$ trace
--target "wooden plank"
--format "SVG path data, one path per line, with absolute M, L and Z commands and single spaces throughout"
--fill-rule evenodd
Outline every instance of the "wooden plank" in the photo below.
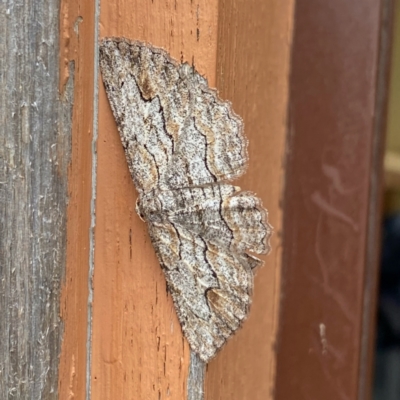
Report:
M 90 399 L 87 374 L 90 369 L 90 295 L 89 290 L 91 286 L 90 275 L 90 252 L 93 242 L 91 227 L 93 220 L 93 198 L 95 194 L 92 189 L 92 167 L 95 167 L 95 145 L 93 141 L 95 107 L 96 101 L 95 82 L 97 65 L 95 66 L 95 53 L 97 38 L 95 40 L 96 16 L 96 1 L 72 0 L 62 0 L 60 12 L 60 77 L 59 82 L 61 91 L 68 78 L 68 65 L 74 65 L 74 85 L 73 92 L 74 104 L 72 124 L 71 159 L 68 174 L 67 247 L 67 265 L 62 289 L 60 310 L 64 328 L 59 367 L 59 376 L 58 387 L 60 399 Z
M 47 0 L 40 2 L 3 2 L 0 8 L 0 52 L 2 61 L 0 103 L 0 211 L 0 263 L 1 267 L 0 296 L 0 397 L 4 399 L 57 399 L 58 361 L 62 328 L 59 316 L 60 288 L 65 266 L 66 252 L 67 169 L 70 158 L 73 79 L 73 69 L 60 97 L 59 90 L 59 34 L 58 27 L 59 1 Z
M 95 265 L 93 319 L 92 399 L 140 399 L 187 398 L 188 373 L 190 358 L 189 348 L 183 337 L 171 299 L 167 294 L 164 277 L 149 239 L 146 226 L 135 213 L 136 192 L 130 176 L 117 129 L 101 81 L 100 86 L 99 109 L 99 127 L 97 184 Z M 150 42 L 154 45 L 165 48 L 176 59 L 194 63 L 197 69 L 208 78 L 211 86 L 215 86 L 217 39 L 217 0 L 176 1 L 115 0 L 102 2 L 100 20 L 101 36 L 121 36 Z M 202 364 L 192 367 L 190 394 L 190 400 L 202 397 Z
M 265 259 L 266 265 L 256 272 L 253 303 L 249 317 L 239 332 L 231 339 L 223 350 L 208 366 L 206 378 L 206 399 L 272 399 L 275 370 L 275 347 L 280 298 L 282 218 L 281 204 L 284 180 L 284 166 L 286 135 L 286 118 L 288 106 L 288 81 L 289 75 L 293 10 L 294 2 L 290 0 L 247 1 L 243 0 L 221 0 L 219 4 L 218 17 L 218 43 L 217 86 L 223 98 L 230 99 L 236 112 L 243 117 L 245 124 L 245 131 L 249 141 L 250 165 L 247 172 L 238 183 L 243 189 L 256 192 L 263 200 L 264 205 L 269 211 L 269 218 L 275 230 L 272 240 L 272 253 Z
M 373 321 L 379 248 L 380 196 L 382 189 L 382 165 L 390 23 L 390 2 L 369 0 L 362 2 L 311 0 L 297 3 L 295 15 L 291 79 L 290 108 L 290 132 L 284 212 L 284 250 L 283 265 L 285 278 L 282 293 L 282 305 L 278 351 L 276 393 L 276 400 L 335 399 L 369 399 L 373 334 Z

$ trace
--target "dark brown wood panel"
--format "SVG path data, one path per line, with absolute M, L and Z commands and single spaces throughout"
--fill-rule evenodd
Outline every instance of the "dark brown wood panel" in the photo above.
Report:
M 387 61 L 388 57 L 387 42 L 390 17 L 387 12 L 390 4 L 386 1 L 367 0 L 362 2 L 314 0 L 296 2 L 292 58 L 287 174 L 284 210 L 284 234 L 282 304 L 277 359 L 276 400 L 367 399 L 371 358 L 371 320 L 374 314 L 374 293 L 376 285 L 377 257 L 379 246 L 379 205 L 380 201 L 383 130 Z

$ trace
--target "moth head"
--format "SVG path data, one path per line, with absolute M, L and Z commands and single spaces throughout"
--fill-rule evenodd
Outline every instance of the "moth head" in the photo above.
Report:
M 144 222 L 145 222 L 145 217 L 142 211 L 140 204 L 140 197 L 138 197 L 136 201 L 136 203 L 135 210 L 140 219 Z
M 150 194 L 139 197 L 136 202 L 136 212 L 142 221 L 155 222 L 162 222 L 162 208 L 159 198 L 154 194 Z

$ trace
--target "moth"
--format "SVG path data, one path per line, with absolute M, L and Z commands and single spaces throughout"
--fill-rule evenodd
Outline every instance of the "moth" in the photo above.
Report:
M 248 164 L 247 141 L 243 132 L 243 121 L 233 111 L 229 102 L 222 101 L 215 90 L 209 88 L 207 80 L 188 64 L 175 62 L 164 50 L 145 43 L 119 38 L 104 38 L 100 45 L 100 66 L 105 87 L 125 152 L 130 172 L 139 195 L 136 211 L 147 224 L 150 237 L 166 279 L 168 290 L 172 297 L 181 326 L 191 348 L 203 361 L 208 362 L 241 325 L 248 314 L 253 286 L 254 269 L 263 263 L 250 253 L 265 254 L 270 250 L 269 241 L 272 229 L 267 220 L 267 211 L 262 207 L 261 200 L 251 193 L 229 183 L 244 173 Z

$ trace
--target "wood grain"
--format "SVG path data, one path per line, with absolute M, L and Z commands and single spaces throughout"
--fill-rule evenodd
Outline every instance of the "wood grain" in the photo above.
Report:
M 206 400 L 227 399 L 231 400 L 253 399 L 258 400 L 272 398 L 275 370 L 275 357 L 274 348 L 276 340 L 280 295 L 282 215 L 281 205 L 284 180 L 284 170 L 291 33 L 294 2 L 290 0 L 247 1 L 243 0 L 220 0 L 218 14 L 217 86 L 223 98 L 231 99 L 235 111 L 244 118 L 246 135 L 249 139 L 250 166 L 246 174 L 237 182 L 243 189 L 252 190 L 260 196 L 269 212 L 269 219 L 274 229 L 271 254 L 265 258 L 266 264 L 256 272 L 253 302 L 248 320 L 243 324 L 243 328 L 229 341 L 224 349 L 208 366 L 206 376 Z
M 67 167 L 70 159 L 73 70 L 61 96 L 58 90 L 59 56 L 59 35 L 57 22 L 59 9 L 59 2 L 51 0 L 40 2 L 7 2 L 0 5 L 0 51 L 2 64 L 0 82 L 0 172 L 0 262 L 1 268 L 0 295 L 0 388 L 1 398 L 28 399 L 57 399 L 58 360 L 62 327 L 59 315 L 60 288 L 65 266 L 66 250 Z
M 96 240 L 94 289 L 92 395 L 95 399 L 157 399 L 170 398 L 183 399 L 187 397 L 187 385 L 190 354 L 188 346 L 183 337 L 172 302 L 166 291 L 165 280 L 151 244 L 145 225 L 135 213 L 136 193 L 129 173 L 122 146 L 103 86 L 100 81 L 97 201 L 96 208 L 97 221 L 95 235 Z M 165 48 L 174 58 L 195 64 L 199 72 L 206 75 L 211 86 L 215 86 L 217 33 L 217 0 L 187 1 L 133 1 L 102 1 L 100 20 L 101 36 L 121 36 L 149 42 L 156 46 Z M 201 367 L 195 371 L 203 371 Z
M 95 2 L 76 0 L 66 0 L 61 2 L 60 19 L 60 74 L 59 85 L 61 91 L 68 80 L 68 65 L 74 65 L 73 111 L 72 122 L 71 159 L 68 171 L 67 252 L 67 265 L 62 288 L 60 312 L 63 321 L 64 329 L 59 366 L 59 379 L 58 384 L 59 398 L 63 400 L 86 400 L 87 380 L 87 354 L 90 349 L 87 345 L 88 314 L 89 286 L 92 180 L 92 163 L 95 149 L 92 147 L 95 95 L 93 74 L 95 69 L 94 59 L 95 41 Z
M 1 261 L 5 268 L 0 304 L 5 316 L 1 321 L 1 353 L 5 355 L 0 364 L 0 390 L 18 398 L 73 399 L 96 399 L 152 399 L 171 398 L 197 400 L 203 397 L 204 365 L 192 357 L 189 376 L 190 352 L 181 332 L 171 300 L 166 292 L 164 280 L 144 225 L 134 212 L 136 194 L 130 178 L 118 135 L 101 82 L 99 102 L 99 138 L 97 150 L 92 142 L 95 112 L 96 93 L 93 77 L 96 66 L 96 2 L 62 1 L 60 5 L 48 1 L 5 9 L 0 15 L 2 33 L 7 39 L 0 46 L 8 67 L 2 76 L 6 84 L 1 96 L 0 112 L 3 117 L 0 162 L 6 174 L 1 177 L 2 226 Z M 210 366 L 207 386 L 208 398 L 243 398 L 251 392 L 254 399 L 265 398 L 271 388 L 274 368 L 273 343 L 275 338 L 280 264 L 280 239 L 281 215 L 278 206 L 282 187 L 288 65 L 293 0 L 260 2 L 203 0 L 195 1 L 118 1 L 102 1 L 100 24 L 102 36 L 118 35 L 148 41 L 167 50 L 174 58 L 192 63 L 208 78 L 210 85 L 221 88 L 222 97 L 233 101 L 235 110 L 244 117 L 250 139 L 251 167 L 241 186 L 257 191 L 264 199 L 276 231 L 274 251 L 257 277 L 253 314 L 242 331 Z M 94 216 L 91 204 L 94 200 L 92 182 L 96 149 L 98 153 L 93 320 L 93 333 L 91 337 L 90 270 L 91 226 Z M 60 312 L 64 329 L 61 353 L 59 361 L 61 329 Z M 232 364 L 227 371 L 223 363 L 227 361 Z M 90 382 L 86 373 L 91 370 Z

